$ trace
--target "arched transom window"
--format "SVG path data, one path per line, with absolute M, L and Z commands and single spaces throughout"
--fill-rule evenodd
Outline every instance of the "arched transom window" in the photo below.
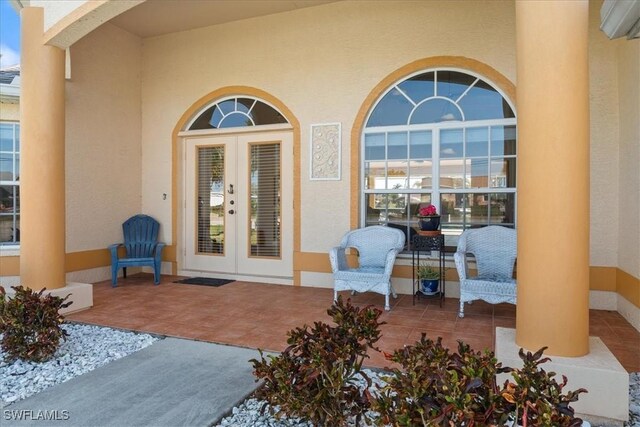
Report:
M 288 123 L 284 116 L 272 106 L 260 100 L 250 97 L 235 97 L 217 101 L 203 110 L 188 127 L 189 130 L 218 129 Z
M 441 216 L 441 227 L 444 233 L 450 235 L 460 234 L 465 228 L 494 224 L 515 227 L 516 169 L 516 120 L 513 106 L 492 84 L 467 71 L 446 69 L 436 69 L 419 72 L 393 85 L 376 102 L 367 119 L 362 141 L 362 220 L 365 225 L 385 223 L 405 230 L 407 237 L 412 235 L 411 228 L 417 226 L 419 207 L 434 203 Z

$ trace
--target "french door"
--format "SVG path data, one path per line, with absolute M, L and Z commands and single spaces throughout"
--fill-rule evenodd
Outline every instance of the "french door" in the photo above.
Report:
M 291 278 L 293 273 L 293 184 L 292 137 L 290 132 L 268 132 L 198 137 L 186 137 L 185 142 L 185 191 L 184 240 L 185 244 L 183 270 L 226 275 Z

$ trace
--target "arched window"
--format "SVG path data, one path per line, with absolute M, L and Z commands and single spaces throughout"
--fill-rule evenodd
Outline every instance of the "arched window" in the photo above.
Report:
M 444 234 L 458 235 L 466 228 L 492 224 L 515 227 L 516 185 L 516 121 L 513 106 L 492 84 L 468 71 L 445 69 L 433 69 L 417 73 L 393 85 L 377 100 L 367 119 L 362 139 L 362 220 L 365 225 L 386 223 L 406 230 L 406 235 L 410 236 L 410 228 L 417 225 L 417 214 L 419 207 L 432 203 L 441 215 L 441 227 Z
M 205 108 L 188 127 L 188 130 L 216 129 L 288 123 L 282 114 L 273 107 L 262 101 L 251 97 L 236 97 L 216 101 L 215 103 Z

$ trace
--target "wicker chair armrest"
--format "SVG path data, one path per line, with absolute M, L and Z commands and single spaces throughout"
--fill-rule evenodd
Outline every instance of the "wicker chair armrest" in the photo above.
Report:
M 386 256 L 385 265 L 385 275 L 386 277 L 390 277 L 395 263 L 395 260 L 397 256 L 400 251 L 396 249 L 393 249 L 389 250 Z
M 454 255 L 454 259 L 458 275 L 460 280 L 466 280 L 467 276 L 467 272 L 466 252 L 455 252 Z
M 339 271 L 348 269 L 348 265 L 346 257 L 346 248 L 341 246 L 332 248 L 329 252 L 329 256 L 332 270 L 333 274 Z

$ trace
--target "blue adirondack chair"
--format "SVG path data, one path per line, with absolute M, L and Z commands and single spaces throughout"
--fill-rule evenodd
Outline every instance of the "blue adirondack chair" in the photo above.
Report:
M 157 241 L 159 228 L 160 224 L 152 217 L 140 214 L 130 218 L 122 225 L 124 237 L 124 243 L 109 245 L 111 253 L 112 286 L 117 287 L 117 275 L 119 268 L 123 268 L 124 277 L 126 278 L 126 268 L 130 266 L 149 266 L 154 268 L 154 284 L 158 285 L 160 281 L 161 259 L 161 253 L 166 244 Z M 126 255 L 123 259 L 118 257 L 118 248 L 123 245 L 126 250 Z

